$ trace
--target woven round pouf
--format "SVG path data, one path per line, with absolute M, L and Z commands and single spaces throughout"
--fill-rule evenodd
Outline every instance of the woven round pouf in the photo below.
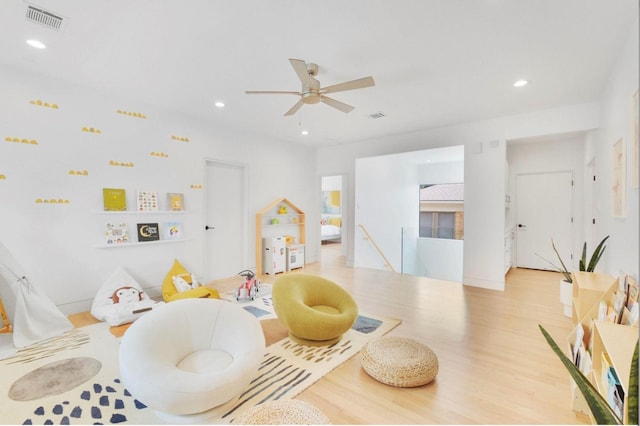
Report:
M 384 336 L 366 343 L 361 351 L 363 369 L 373 378 L 383 383 L 398 387 L 415 387 L 424 385 L 432 381 L 438 373 L 439 365 L 435 353 L 427 346 L 409 338 L 390 336 Z
M 325 414 L 311 404 L 301 400 L 295 400 L 277 401 L 271 401 L 253 407 L 234 419 L 233 423 L 238 424 L 255 425 L 259 424 L 266 425 L 292 425 L 297 424 L 318 425 L 332 424 Z

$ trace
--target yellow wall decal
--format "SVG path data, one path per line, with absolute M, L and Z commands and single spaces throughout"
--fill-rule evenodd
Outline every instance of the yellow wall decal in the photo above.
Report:
M 31 100 L 30 103 L 34 105 L 39 106 L 55 109 L 59 109 L 59 106 L 55 103 L 51 103 L 45 102 L 41 100 Z
M 134 163 L 132 162 L 120 162 L 112 160 L 110 160 L 109 165 L 111 166 L 130 167 L 134 167 Z
M 117 111 L 118 114 L 130 116 L 138 118 L 145 119 L 147 118 L 145 114 L 138 112 L 131 112 L 119 109 Z
M 93 127 L 86 127 L 86 126 L 82 128 L 83 133 L 84 132 L 100 134 L 102 133 L 100 129 L 97 129 Z
M 70 200 L 60 198 L 58 199 L 53 198 L 49 199 L 46 199 L 38 198 L 34 201 L 39 204 L 70 204 Z
M 168 154 L 167 154 L 163 152 L 151 152 L 150 155 L 153 156 L 159 157 L 168 158 Z
M 190 142 L 189 138 L 187 137 L 172 135 L 171 134 L 171 139 L 174 140 L 186 142 Z
M 30 140 L 26 138 L 22 138 L 16 137 L 7 136 L 6 138 L 5 136 L 5 141 L 10 142 L 26 144 L 37 145 L 38 143 L 36 140 L 32 139 Z
M 72 170 L 69 170 L 68 174 L 71 175 L 84 176 L 88 176 L 88 172 L 87 170 L 79 171 L 81 170 L 76 171 Z
M 194 189 L 203 189 L 203 185 L 201 184 L 193 184 L 189 186 L 191 187 L 189 188 Z
M 0 180 L 6 180 L 6 176 L 4 174 L 0 174 Z

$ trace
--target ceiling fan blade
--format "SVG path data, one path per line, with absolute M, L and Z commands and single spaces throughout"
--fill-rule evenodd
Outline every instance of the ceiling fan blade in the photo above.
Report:
M 289 59 L 290 62 L 294 70 L 303 84 L 308 84 L 310 76 L 309 75 L 305 61 L 297 59 Z
M 300 92 L 290 91 L 245 91 L 246 94 L 286 94 L 301 95 L 301 93 Z
M 326 104 L 341 111 L 345 113 L 348 113 L 354 109 L 354 107 L 352 106 L 336 100 L 323 95 L 321 95 L 321 101 Z
M 303 100 L 299 100 L 291 109 L 284 114 L 284 116 L 289 116 L 294 114 L 305 104 L 301 101 Z
M 320 93 L 332 93 L 349 90 L 364 88 L 376 85 L 372 76 L 367 77 L 342 83 L 337 84 L 325 87 L 320 89 Z

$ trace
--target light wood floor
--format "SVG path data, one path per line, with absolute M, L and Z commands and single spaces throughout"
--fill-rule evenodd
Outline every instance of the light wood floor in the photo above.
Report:
M 509 272 L 505 291 L 501 292 L 463 286 L 459 284 L 374 270 L 347 268 L 337 243 L 323 246 L 322 262 L 306 265 L 300 272 L 322 275 L 343 285 L 355 298 L 361 311 L 402 319 L 402 324 L 392 331 L 392 335 L 411 337 L 429 346 L 439 357 L 439 372 L 435 381 L 423 387 L 407 389 L 389 387 L 374 380 L 361 369 L 359 356 L 353 357 L 297 397 L 320 408 L 334 424 L 586 424 L 586 418 L 576 415 L 570 408 L 569 375 L 539 332 L 538 324 L 542 324 L 563 348 L 571 328 L 571 319 L 563 316 L 559 296 L 559 273 L 514 269 Z M 224 292 L 239 285 L 236 278 L 209 283 Z M 273 283 L 275 279 L 269 275 L 261 277 L 264 282 Z

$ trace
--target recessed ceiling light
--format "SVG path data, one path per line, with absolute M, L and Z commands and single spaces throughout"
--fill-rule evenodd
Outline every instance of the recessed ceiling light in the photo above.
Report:
M 225 103 L 221 101 L 217 101 L 216 103 L 215 101 L 215 106 L 219 108 L 223 108 L 225 105 Z
M 301 134 L 306 136 L 307 134 L 308 136 L 309 132 L 308 130 L 303 130 L 302 129 Z
M 522 80 L 518 80 L 515 82 L 513 84 L 514 87 L 522 87 L 528 84 L 528 82 L 527 80 L 521 79 Z
M 45 49 L 46 47 L 46 45 L 40 41 L 38 40 L 32 39 L 30 39 L 26 41 L 26 43 L 35 48 L 41 49 Z

